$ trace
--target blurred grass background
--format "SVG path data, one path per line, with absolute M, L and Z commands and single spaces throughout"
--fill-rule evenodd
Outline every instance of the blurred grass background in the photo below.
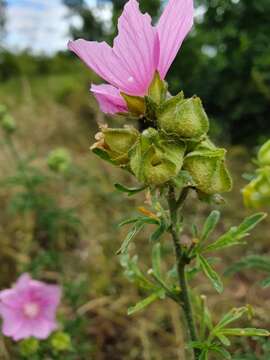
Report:
M 29 174 L 30 188 L 25 185 L 25 178 L 8 144 L 5 132 L 1 133 L 0 176 L 0 253 L 1 267 L 0 288 L 9 287 L 21 272 L 28 271 L 38 278 L 58 282 L 63 286 L 64 292 L 59 318 L 64 330 L 71 335 L 73 352 L 53 354 L 46 347 L 37 359 L 90 360 L 165 360 L 184 359 L 184 334 L 176 305 L 169 301 L 154 304 L 144 312 L 132 317 L 126 315 L 128 307 L 138 301 L 142 295 L 123 275 L 123 271 L 115 254 L 127 230 L 118 228 L 117 223 L 133 214 L 144 201 L 143 194 L 131 199 L 115 192 L 113 183 L 136 184 L 128 175 L 100 161 L 89 150 L 100 123 L 107 122 L 111 125 L 122 125 L 121 120 L 108 118 L 99 111 L 96 102 L 89 94 L 89 84 L 100 80 L 70 54 L 62 52 L 49 56 L 24 51 L 17 53 L 1 47 L 0 56 L 0 103 L 6 105 L 17 122 L 17 130 L 12 136 L 17 154 L 24 162 Z M 183 88 L 188 95 L 195 93 L 201 96 L 212 119 L 212 130 L 218 144 L 228 146 L 228 162 L 234 178 L 234 190 L 226 196 L 226 204 L 220 207 L 223 217 L 218 233 L 239 222 L 251 212 L 244 208 L 240 191 L 246 183 L 241 174 L 254 171 L 251 161 L 259 144 L 270 135 L 269 119 L 270 67 L 269 28 L 264 21 L 270 14 L 269 2 L 265 1 L 205 1 L 196 4 L 204 7 L 204 15 L 198 18 L 194 32 L 186 42 L 169 75 L 169 82 L 173 91 Z M 195 279 L 197 291 L 208 296 L 209 305 L 217 318 L 230 307 L 252 304 L 256 310 L 253 325 L 269 329 L 270 290 L 262 290 L 258 283 L 264 276 L 259 272 L 250 270 L 225 279 L 226 291 L 218 296 L 204 278 Z M 222 261 L 216 265 L 222 273 L 241 256 L 252 254 L 269 254 L 269 220 L 265 220 L 252 234 L 246 246 L 222 252 Z M 103 22 L 94 18 L 93 11 L 82 1 L 69 1 L 68 5 L 72 13 L 79 14 L 83 20 L 80 27 L 71 31 L 75 37 L 82 35 L 92 39 L 106 36 L 109 42 L 115 30 L 114 26 L 105 32 Z M 235 360 L 270 360 L 270 346 L 268 341 L 242 340 L 234 341 Z M 69 149 L 72 159 L 70 172 L 55 175 L 48 167 L 46 158 L 52 150 L 61 147 Z M 199 225 L 212 208 L 208 205 L 199 205 L 191 199 L 191 205 L 186 206 L 187 222 L 196 220 Z M 145 231 L 135 241 L 143 268 L 150 268 L 148 240 Z M 0 343 L 3 359 L 21 359 L 17 346 L 3 338 Z M 160 1 L 141 1 L 142 6 L 156 16 L 160 8 Z M 123 5 L 123 1 L 113 1 L 113 20 Z M 170 239 L 163 238 L 164 248 L 170 248 Z M 191 236 L 187 225 L 186 236 Z

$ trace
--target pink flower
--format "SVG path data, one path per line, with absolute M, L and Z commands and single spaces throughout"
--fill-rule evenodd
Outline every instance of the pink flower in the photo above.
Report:
M 51 285 L 38 281 L 34 280 L 27 274 L 22 274 L 19 278 L 15 285 L 10 289 L 4 290 L 0 292 L 0 315 L 3 319 L 2 331 L 5 336 L 11 337 L 16 341 L 30 337 L 34 337 L 40 339 L 45 339 L 58 327 L 55 319 L 57 306 L 59 305 L 61 294 L 60 286 Z
M 119 34 L 115 39 L 112 48 L 106 42 L 100 42 L 88 41 L 81 39 L 69 42 L 68 47 L 80 57 L 86 64 L 89 67 L 111 85 L 93 85 L 91 89 L 98 101 L 102 111 L 113 114 L 119 112 L 127 111 L 127 106 L 120 93 L 123 92 L 132 96 L 143 96 L 147 94 L 150 85 L 156 71 L 158 71 L 162 79 L 164 79 L 183 41 L 193 25 L 193 0 L 169 0 L 167 5 L 158 23 L 154 28 L 151 23 L 151 17 L 147 14 L 142 14 L 139 9 L 139 3 L 135 0 L 129 0 L 125 6 L 123 13 L 120 17 L 118 23 L 118 28 Z

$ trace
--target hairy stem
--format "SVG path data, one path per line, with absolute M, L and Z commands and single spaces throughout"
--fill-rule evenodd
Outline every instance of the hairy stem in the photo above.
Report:
M 198 340 L 196 330 L 190 298 L 188 285 L 186 277 L 186 273 L 185 269 L 189 262 L 189 260 L 186 255 L 182 248 L 180 241 L 178 227 L 179 229 L 179 210 L 182 206 L 188 194 L 188 189 L 184 189 L 180 195 L 179 199 L 176 200 L 175 190 L 172 186 L 169 190 L 168 201 L 170 211 L 171 221 L 171 225 L 170 232 L 173 240 L 175 251 L 177 266 L 178 275 L 180 288 L 181 291 L 180 296 L 180 301 L 185 318 L 188 329 L 189 336 L 190 340 L 194 342 Z M 195 360 L 199 359 L 200 354 L 200 350 L 194 349 L 193 351 Z

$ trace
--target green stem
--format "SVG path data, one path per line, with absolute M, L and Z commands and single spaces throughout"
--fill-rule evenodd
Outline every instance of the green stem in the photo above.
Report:
M 182 308 L 185 318 L 188 329 L 190 341 L 194 342 L 198 341 L 195 324 L 189 292 L 185 269 L 189 262 L 189 260 L 186 255 L 183 251 L 180 241 L 178 233 L 179 210 L 182 206 L 188 194 L 188 189 L 184 189 L 180 195 L 179 199 L 176 201 L 175 191 L 173 187 L 170 187 L 169 191 L 168 202 L 170 211 L 171 221 L 171 225 L 170 232 L 173 240 L 175 251 L 177 266 L 178 275 L 180 288 L 180 299 Z M 200 349 L 193 349 L 194 359 L 198 360 L 200 355 Z

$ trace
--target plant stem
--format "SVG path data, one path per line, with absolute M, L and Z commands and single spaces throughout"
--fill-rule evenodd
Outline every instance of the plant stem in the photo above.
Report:
M 179 220 L 179 210 L 182 206 L 188 194 L 188 189 L 184 189 L 180 195 L 179 199 L 176 201 L 175 190 L 171 186 L 169 190 L 168 201 L 170 211 L 171 221 L 171 225 L 170 232 L 173 240 L 175 251 L 177 266 L 178 275 L 180 288 L 180 301 L 181 305 L 185 318 L 188 329 L 190 341 L 194 342 L 198 341 L 195 324 L 189 292 L 185 269 L 190 260 L 186 256 L 186 255 L 183 251 L 180 241 L 179 236 L 178 224 Z M 194 359 L 198 360 L 200 355 L 200 349 L 193 349 Z

